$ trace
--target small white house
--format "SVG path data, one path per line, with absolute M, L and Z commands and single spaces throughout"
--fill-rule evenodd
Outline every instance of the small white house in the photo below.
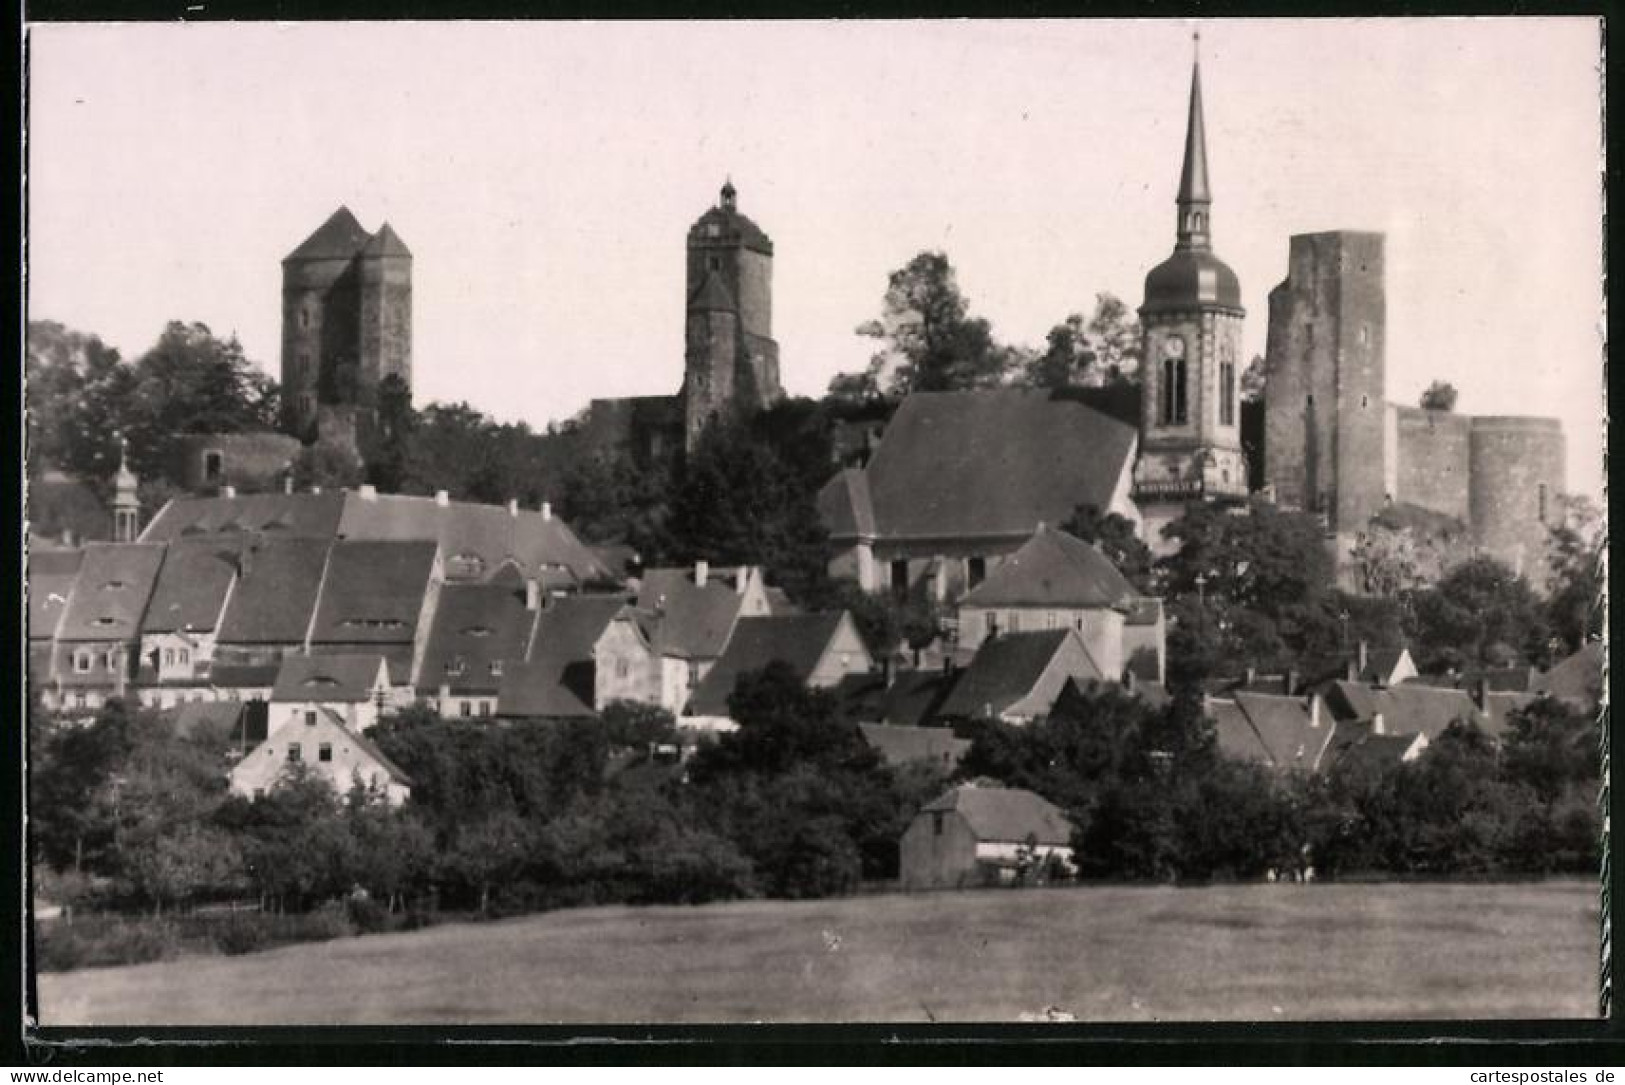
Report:
M 272 723 L 267 739 L 244 756 L 230 772 L 231 791 L 244 797 L 259 798 L 274 788 L 292 766 L 304 766 L 327 779 L 338 793 L 345 793 L 358 783 L 376 790 L 393 806 L 409 798 L 411 782 L 366 736 L 348 726 L 337 712 L 323 705 L 303 715 L 283 717 L 281 724 Z
M 314 723 L 325 709 L 332 714 L 357 734 L 372 727 L 386 708 L 394 702 L 386 659 L 382 655 L 347 654 L 324 656 L 289 656 L 282 660 L 271 695 L 269 727 L 272 734 L 288 722 Z

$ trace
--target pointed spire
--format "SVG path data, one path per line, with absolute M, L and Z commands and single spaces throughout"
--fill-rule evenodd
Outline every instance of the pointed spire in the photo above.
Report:
M 725 179 L 725 183 L 721 190 L 721 208 L 731 212 L 736 210 L 737 200 L 737 190 L 731 180 L 731 176 Z
M 1209 240 L 1208 214 L 1211 202 L 1208 176 L 1200 76 L 1199 37 L 1198 31 L 1193 37 L 1193 63 L 1187 131 L 1178 196 L 1178 249 L 1208 248 Z

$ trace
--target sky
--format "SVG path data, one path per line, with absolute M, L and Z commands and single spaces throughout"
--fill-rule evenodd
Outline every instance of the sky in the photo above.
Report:
M 278 372 L 281 259 L 343 204 L 371 231 L 387 220 L 413 250 L 415 401 L 465 401 L 505 422 L 565 420 L 595 397 L 674 393 L 683 377 L 684 236 L 731 176 L 740 205 L 775 241 L 773 322 L 789 391 L 817 396 L 836 372 L 862 368 L 876 345 L 853 330 L 879 314 L 888 274 L 925 249 L 947 251 L 974 313 L 989 318 L 1000 341 L 1041 345 L 1048 329 L 1108 290 L 1137 306 L 1145 273 L 1171 251 L 1193 45 L 1199 28 L 1215 247 L 1242 282 L 1249 354 L 1264 352 L 1268 292 L 1285 277 L 1290 235 L 1332 229 L 1376 230 L 1387 235 L 1388 399 L 1411 405 L 1434 378 L 1455 384 L 1462 413 L 1558 415 L 1566 425 L 1570 490 L 1602 494 L 1602 141 L 1599 27 L 1595 19 L 1167 21 L 43 25 L 30 29 L 28 180 L 30 318 L 58 320 L 138 356 L 174 318 L 237 334 L 251 359 Z

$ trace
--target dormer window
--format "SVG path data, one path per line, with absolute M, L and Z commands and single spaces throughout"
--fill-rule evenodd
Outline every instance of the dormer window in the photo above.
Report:
M 111 627 L 120 624 L 117 618 L 109 616 L 102 616 L 92 620 L 92 625 L 101 628 Z
M 317 675 L 306 679 L 303 684 L 306 688 L 328 688 L 336 686 L 339 684 L 335 679 L 324 675 Z
M 117 579 L 105 582 L 101 587 L 101 591 L 118 591 L 123 590 L 129 586 L 126 582 Z
M 462 675 L 465 670 L 465 665 L 463 659 L 459 658 L 447 662 L 444 667 L 445 673 L 449 675 Z
M 489 665 L 489 674 L 493 677 L 501 677 L 503 673 L 503 662 L 500 660 L 492 660 Z
M 488 627 L 478 625 L 467 627 L 462 630 L 463 635 L 478 638 L 482 638 L 490 636 L 493 631 Z

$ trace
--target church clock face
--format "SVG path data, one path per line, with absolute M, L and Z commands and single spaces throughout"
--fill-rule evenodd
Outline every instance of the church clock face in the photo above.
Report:
M 1183 338 L 1176 335 L 1165 339 L 1162 346 L 1162 351 L 1164 356 L 1171 359 L 1177 359 L 1183 357 L 1185 350 L 1185 343 Z

